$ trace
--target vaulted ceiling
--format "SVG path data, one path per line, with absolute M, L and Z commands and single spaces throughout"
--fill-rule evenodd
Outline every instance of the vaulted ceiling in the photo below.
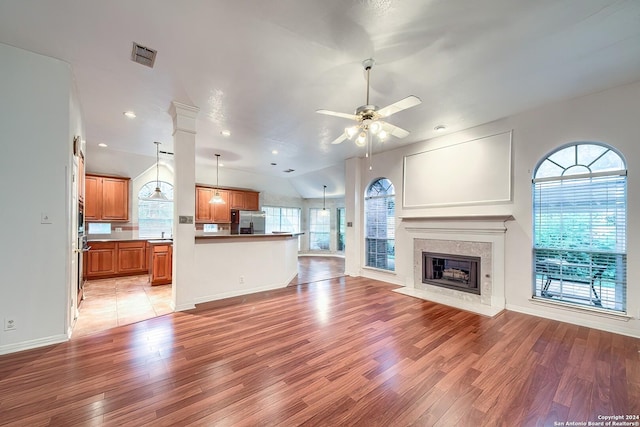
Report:
M 214 153 L 221 153 L 226 167 L 291 178 L 298 177 L 342 163 L 344 159 L 365 153 L 350 140 L 338 145 L 329 144 L 351 123 L 347 119 L 316 114 L 320 108 L 350 113 L 365 102 L 366 82 L 361 62 L 372 57 L 376 62 L 371 74 L 371 102 L 382 107 L 412 94 L 422 98 L 423 104 L 394 115 L 391 122 L 412 132 L 404 139 L 391 138 L 373 148 L 377 152 L 437 136 L 435 126 L 444 125 L 448 134 L 546 104 L 598 91 L 640 79 L 640 2 L 633 0 L 487 0 L 483 1 L 419 0 L 188 0 L 106 0 L 0 0 L 0 42 L 61 59 L 71 64 L 84 114 L 88 151 L 97 150 L 97 143 L 107 143 L 106 150 L 154 157 L 156 140 L 164 143 L 164 150 L 172 151 L 172 124 L 168 109 L 173 100 L 200 108 L 195 149 L 200 163 L 214 162 Z M 153 69 L 130 60 L 133 41 L 158 51 Z M 137 118 L 128 120 L 122 112 L 135 111 Z M 225 129 L 232 131 L 228 138 L 220 133 Z

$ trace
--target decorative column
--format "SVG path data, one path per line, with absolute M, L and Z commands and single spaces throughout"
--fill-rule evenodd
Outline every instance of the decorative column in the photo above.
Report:
M 356 157 L 345 160 L 345 217 L 347 224 L 345 236 L 345 274 L 356 277 L 361 275 L 361 269 L 364 239 L 363 232 L 363 207 L 364 199 L 362 185 L 362 159 Z
M 195 154 L 196 120 L 200 108 L 179 103 L 174 101 L 169 111 L 173 118 L 174 156 L 174 216 L 173 249 L 172 287 L 174 310 L 179 311 L 195 308 L 192 289 L 194 285 L 195 257 Z

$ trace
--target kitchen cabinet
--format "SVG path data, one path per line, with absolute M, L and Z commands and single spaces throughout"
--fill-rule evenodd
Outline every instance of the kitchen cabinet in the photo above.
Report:
M 149 272 L 151 285 L 155 285 L 168 284 L 172 282 L 172 244 L 170 243 L 160 241 L 156 242 L 151 241 L 150 244 L 151 251 L 149 265 L 150 263 L 150 270 Z
M 129 217 L 129 178 L 94 175 L 87 174 L 85 178 L 85 220 L 92 221 L 128 221 Z
M 215 193 L 217 189 L 206 187 L 196 186 L 196 216 L 195 221 L 198 223 L 229 223 L 231 218 L 230 214 L 229 199 L 229 192 L 226 190 L 217 190 L 222 198 L 226 202 L 223 204 L 210 204 L 209 202 Z
M 85 253 L 85 257 L 83 265 L 85 266 L 85 274 L 87 278 L 96 278 L 117 275 L 117 242 L 90 242 L 91 249 Z
M 229 190 L 230 209 L 251 210 L 259 210 L 259 192 L 236 190 Z
M 135 241 L 103 242 L 92 241 L 88 242 L 90 250 L 84 253 L 84 262 L 83 260 L 85 278 L 90 279 L 113 277 L 140 274 L 146 274 L 149 268 L 147 258 L 147 243 L 144 239 Z
M 146 249 L 146 241 L 133 241 L 131 242 L 118 242 L 118 273 L 125 274 L 125 273 L 138 274 L 142 274 L 147 272 Z

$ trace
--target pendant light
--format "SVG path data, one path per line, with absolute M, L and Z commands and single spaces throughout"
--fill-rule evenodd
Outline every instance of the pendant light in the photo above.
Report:
M 154 142 L 156 145 L 156 187 L 153 193 L 148 199 L 161 201 L 162 200 L 168 200 L 165 194 L 162 193 L 159 184 L 159 148 L 160 142 Z
M 213 196 L 209 202 L 211 204 L 225 204 L 225 203 L 224 199 L 220 196 L 218 187 L 219 183 L 219 160 L 220 154 L 215 154 L 216 158 L 216 187 L 215 192 Z
M 326 210 L 326 185 L 323 185 L 323 210 L 320 212 L 321 216 L 325 216 L 329 215 L 329 211 Z

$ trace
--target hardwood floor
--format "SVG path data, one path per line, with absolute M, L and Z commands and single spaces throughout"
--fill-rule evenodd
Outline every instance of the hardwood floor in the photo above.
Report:
M 290 285 L 298 285 L 327 279 L 340 277 L 344 275 L 344 267 L 345 263 L 343 257 L 329 256 L 298 256 L 298 273 L 295 278 L 291 281 Z
M 540 426 L 569 421 L 599 421 L 598 415 L 640 415 L 640 340 L 508 311 L 492 319 L 392 292 L 395 286 L 362 278 L 342 277 L 278 290 L 265 298 L 174 313 L 78 338 L 66 343 L 0 357 L 0 425 L 30 426 L 53 425 L 253 426 L 257 425 L 398 426 Z

